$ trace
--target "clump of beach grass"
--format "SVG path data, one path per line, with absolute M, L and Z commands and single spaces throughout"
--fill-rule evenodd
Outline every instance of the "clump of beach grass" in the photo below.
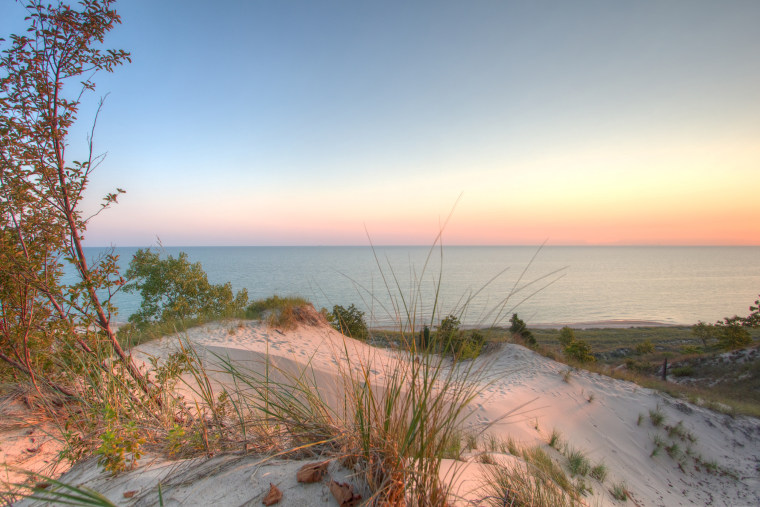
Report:
M 480 505 L 498 506 L 511 505 L 525 505 L 541 507 L 568 506 L 578 505 L 580 493 L 561 468 L 539 447 L 519 449 L 520 460 L 513 460 L 485 468 Z
M 584 476 L 588 475 L 591 470 L 591 465 L 589 459 L 583 451 L 573 448 L 568 448 L 566 456 L 568 461 L 568 465 L 571 475 L 575 476 L 577 475 Z
M 548 441 L 549 446 L 556 450 L 560 450 L 559 449 L 562 444 L 561 434 L 560 431 L 555 428 L 554 427 Z
M 590 471 L 590 476 L 598 481 L 603 483 L 607 477 L 608 471 L 607 466 L 603 463 L 599 463 L 592 467 Z
M 665 416 L 659 408 L 649 411 L 650 420 L 653 426 L 658 427 L 662 425 L 665 420 Z
M 677 424 L 670 426 L 665 425 L 665 429 L 671 438 L 677 438 L 685 442 L 696 443 L 697 437 L 691 432 L 684 428 L 683 421 L 679 421 Z
M 267 298 L 254 301 L 246 308 L 245 313 L 246 318 L 258 320 L 265 320 L 269 326 L 287 330 L 295 328 L 303 317 L 300 313 L 299 309 L 312 304 L 307 300 L 298 296 L 293 296 L 283 297 L 274 295 Z
M 627 501 L 628 497 L 628 493 L 627 486 L 624 482 L 619 482 L 612 485 L 610 492 L 615 500 L 622 501 Z

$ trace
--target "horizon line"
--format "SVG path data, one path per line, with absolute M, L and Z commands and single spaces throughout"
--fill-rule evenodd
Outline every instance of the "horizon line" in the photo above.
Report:
M 686 248 L 733 247 L 760 247 L 760 243 L 754 244 L 673 244 L 651 243 L 630 243 L 598 244 L 590 243 L 568 244 L 530 244 L 526 243 L 504 244 L 425 244 L 418 244 L 281 244 L 251 244 L 247 245 L 213 244 L 139 245 L 116 245 L 112 244 L 84 245 L 88 248 L 202 248 L 283 248 L 287 247 L 298 248 L 356 248 L 360 247 L 373 248 L 379 247 L 384 248 L 392 247 L 397 248 L 420 247 L 436 248 L 445 247 L 476 247 L 485 248 L 522 247 L 537 248 L 560 247 L 571 247 L 575 248 L 584 247 L 651 247 Z

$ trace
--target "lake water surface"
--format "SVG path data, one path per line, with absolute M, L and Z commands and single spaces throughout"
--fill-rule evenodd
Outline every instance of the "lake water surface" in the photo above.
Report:
M 431 251 L 429 247 L 341 247 L 164 247 L 163 253 L 174 256 L 185 250 L 192 262 L 201 262 L 212 284 L 230 281 L 234 290 L 246 288 L 252 300 L 273 295 L 302 295 L 319 307 L 355 304 L 365 311 L 373 325 L 391 326 L 413 306 L 427 321 L 436 297 L 439 315 L 463 311 L 465 325 L 505 324 L 515 311 L 530 325 L 596 323 L 612 325 L 625 321 L 642 321 L 663 324 L 691 324 L 700 320 L 711 322 L 726 316 L 748 314 L 748 308 L 760 292 L 760 247 L 543 247 L 475 247 L 453 246 Z M 120 310 L 119 321 L 123 321 L 140 306 L 139 294 L 119 294 L 117 301 Z M 116 248 L 123 271 L 137 248 Z M 103 249 L 87 248 L 88 255 L 93 256 Z

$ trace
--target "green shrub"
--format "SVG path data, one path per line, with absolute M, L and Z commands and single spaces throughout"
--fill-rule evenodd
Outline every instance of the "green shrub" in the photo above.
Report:
M 708 342 L 716 338 L 716 330 L 714 325 L 705 323 L 701 321 L 696 325 L 692 326 L 692 333 L 695 337 L 699 338 L 702 342 L 704 347 L 708 347 Z
M 477 330 L 466 332 L 460 330 L 460 321 L 458 317 L 450 314 L 442 320 L 436 331 L 435 339 L 432 343 L 428 343 L 423 330 L 422 339 L 426 341 L 427 346 L 427 350 L 435 351 L 453 355 L 457 360 L 472 359 L 478 357 L 485 343 L 485 336 Z
M 425 325 L 422 331 L 420 331 L 419 341 L 419 345 L 422 350 L 427 350 L 431 345 L 431 338 L 430 340 L 431 335 L 429 326 Z
M 471 331 L 473 332 L 463 334 L 453 345 L 453 349 L 455 357 L 460 360 L 471 359 L 477 358 L 480 354 L 485 343 L 485 336 L 477 331 Z
M 690 355 L 695 354 L 700 354 L 704 353 L 704 349 L 701 347 L 694 345 L 685 345 L 681 347 L 681 352 L 684 354 Z
M 364 313 L 351 304 L 347 309 L 339 305 L 333 306 L 333 316 L 334 318 L 333 327 L 345 335 L 360 340 L 365 340 L 369 338 L 369 332 L 364 317 Z
M 683 366 L 670 369 L 670 374 L 676 377 L 685 377 L 693 375 L 694 371 L 692 366 L 686 365 L 688 366 Z
M 574 340 L 565 347 L 564 352 L 566 358 L 577 361 L 581 363 L 590 362 L 595 362 L 596 359 L 591 352 L 591 347 L 585 342 L 581 340 Z
M 100 436 L 101 444 L 95 453 L 99 456 L 98 463 L 114 475 L 124 470 L 132 468 L 142 456 L 141 445 L 145 443 L 145 439 L 141 437 L 135 422 L 131 421 L 122 424 L 113 408 L 107 406 L 104 410 L 104 419 L 108 422 L 105 430 Z
M 262 319 L 269 313 L 281 313 L 284 308 L 291 307 L 296 307 L 311 304 L 306 299 L 299 297 L 292 296 L 288 297 L 283 297 L 274 295 L 267 298 L 253 301 L 245 310 L 246 319 Z
M 565 326 L 560 331 L 559 335 L 558 340 L 563 347 L 567 347 L 571 342 L 575 340 L 575 336 L 574 331 L 572 328 Z
M 519 337 L 528 347 L 536 347 L 537 342 L 531 331 L 527 329 L 526 323 L 517 316 L 519 315 L 515 313 L 510 319 L 511 324 L 509 330 L 514 337 Z
M 637 344 L 635 350 L 637 355 L 641 355 L 653 353 L 655 349 L 653 343 L 648 339 L 644 341 Z
M 719 345 L 726 350 L 734 349 L 749 345 L 752 341 L 751 336 L 745 328 L 738 324 L 734 323 L 731 323 L 720 327 L 720 332 L 717 337 Z
M 305 306 L 311 306 L 311 303 L 300 297 L 282 297 L 275 295 L 263 300 L 256 300 L 246 308 L 246 317 L 250 319 L 266 319 L 268 325 L 284 329 L 292 329 L 296 327 L 302 317 L 299 311 L 299 309 Z
M 647 374 L 655 372 L 655 367 L 650 363 L 646 361 L 632 358 L 625 358 L 625 365 L 628 370 L 639 373 Z
M 139 249 L 130 263 L 125 276 L 133 281 L 124 286 L 125 292 L 140 292 L 142 299 L 140 309 L 128 318 L 141 329 L 152 323 L 208 317 L 231 316 L 243 311 L 248 302 L 248 295 L 245 288 L 234 295 L 230 283 L 215 285 L 210 284 L 200 262 L 190 263 L 186 252 L 180 252 L 177 258 L 170 256 L 162 260 L 160 255 L 147 249 Z

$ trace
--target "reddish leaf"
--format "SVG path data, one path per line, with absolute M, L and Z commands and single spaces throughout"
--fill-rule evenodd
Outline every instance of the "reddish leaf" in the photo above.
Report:
M 267 495 L 263 500 L 262 503 L 267 506 L 273 505 L 277 503 L 282 499 L 283 495 L 282 493 L 274 484 L 270 483 L 270 489 Z
M 353 493 L 353 486 L 346 483 L 342 483 L 332 480 L 329 485 L 329 489 L 340 507 L 353 507 L 358 505 L 362 498 L 361 495 Z
M 302 466 L 297 473 L 297 481 L 304 483 L 312 483 L 320 481 L 326 472 L 329 461 L 323 461 L 325 462 L 312 463 Z

